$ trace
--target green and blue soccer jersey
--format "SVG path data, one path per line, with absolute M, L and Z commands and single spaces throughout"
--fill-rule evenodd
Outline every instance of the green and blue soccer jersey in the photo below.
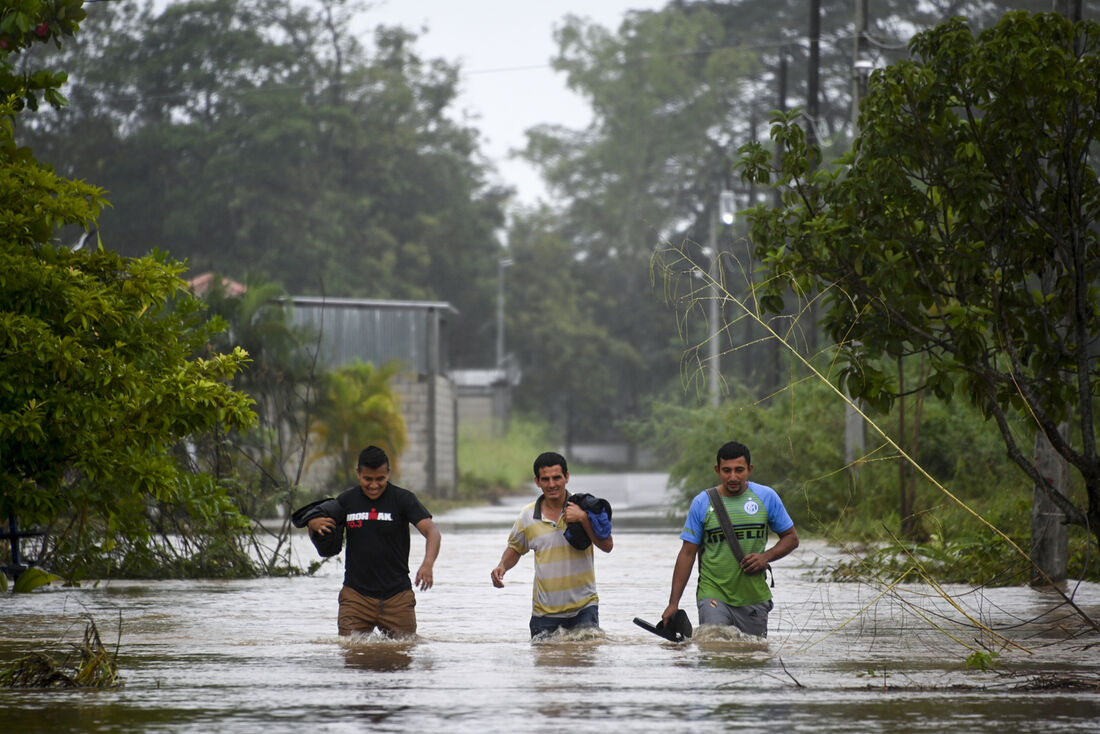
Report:
M 743 573 L 725 538 L 720 522 L 711 505 L 707 492 L 703 491 L 693 499 L 680 538 L 701 547 L 697 593 L 697 599 L 716 598 L 732 606 L 743 606 L 768 601 L 772 596 L 764 573 L 749 575 Z M 733 528 L 744 554 L 763 552 L 766 548 L 768 529 L 780 534 L 794 525 L 777 493 L 772 488 L 749 481 L 745 491 L 734 497 L 722 497 Z

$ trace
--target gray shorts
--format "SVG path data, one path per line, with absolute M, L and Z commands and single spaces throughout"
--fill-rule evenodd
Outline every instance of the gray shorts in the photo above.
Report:
M 762 637 L 767 637 L 767 629 L 768 615 L 774 605 L 772 600 L 745 606 L 735 607 L 713 598 L 704 598 L 697 602 L 700 625 L 707 624 L 735 626 L 746 634 Z

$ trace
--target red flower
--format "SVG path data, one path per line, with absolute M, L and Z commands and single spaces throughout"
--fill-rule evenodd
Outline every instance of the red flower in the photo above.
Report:
M 49 32 L 49 23 L 44 21 L 35 28 L 35 33 L 40 37 L 46 37 Z

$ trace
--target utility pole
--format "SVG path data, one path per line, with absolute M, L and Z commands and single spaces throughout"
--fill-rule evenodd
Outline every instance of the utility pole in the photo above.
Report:
M 1083 0 L 1052 0 L 1051 5 L 1051 10 L 1060 14 L 1068 18 L 1074 22 L 1078 22 L 1082 20 L 1083 10 Z
M 496 369 L 502 369 L 504 365 L 505 352 L 504 307 L 504 270 L 515 262 L 510 258 L 500 258 L 498 262 L 497 316 L 496 322 Z
M 856 33 L 852 69 L 852 124 L 853 140 L 859 135 L 858 116 L 859 103 L 865 93 L 867 77 L 871 70 L 872 63 L 867 46 L 868 16 L 868 0 L 855 0 L 855 25 Z M 853 478 L 859 473 L 857 461 L 865 454 L 865 428 L 863 418 L 850 402 L 845 402 L 845 413 L 844 454 L 846 464 L 849 468 L 849 476 Z M 845 394 L 851 401 L 851 395 Z
M 855 25 L 856 33 L 854 45 L 852 72 L 852 106 L 851 119 L 853 131 L 858 131 L 859 104 L 866 92 L 867 78 L 873 66 L 869 51 L 867 35 L 868 29 L 868 0 L 855 0 L 856 9 L 855 16 Z
M 808 118 L 807 131 L 807 144 L 812 146 L 820 142 L 816 136 L 819 113 L 820 81 L 820 51 L 821 15 L 820 0 L 812 0 L 810 4 L 809 35 L 809 54 L 807 75 L 807 95 L 806 114 Z
M 777 72 L 777 110 L 782 113 L 787 112 L 788 51 L 786 45 L 779 48 L 779 64 Z M 774 167 L 777 171 L 781 166 L 783 151 L 782 144 L 777 141 L 774 153 Z M 782 193 L 779 187 L 775 187 L 773 191 L 773 206 L 777 209 L 782 208 Z
M 721 331 L 720 326 L 719 289 L 716 281 L 718 277 L 718 248 L 717 244 L 718 210 L 717 204 L 711 210 L 709 221 L 707 254 L 709 259 L 708 270 L 710 277 L 708 313 L 709 330 L 708 381 L 710 405 L 715 408 L 720 404 L 720 356 L 719 343 Z
M 717 197 L 710 208 L 708 227 L 708 243 L 703 252 L 708 259 L 708 272 L 710 278 L 708 312 L 709 335 L 708 342 L 708 382 L 709 400 L 711 407 L 716 407 L 720 404 L 721 390 L 720 350 L 719 346 L 722 332 L 720 283 L 721 275 L 721 261 L 718 240 L 719 226 L 729 226 L 733 224 L 736 214 L 736 199 L 733 192 L 720 186 Z

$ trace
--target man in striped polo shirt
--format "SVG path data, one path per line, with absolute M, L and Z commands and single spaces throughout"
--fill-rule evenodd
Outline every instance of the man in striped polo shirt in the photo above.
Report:
M 564 457 L 554 452 L 539 454 L 534 463 L 534 477 L 543 494 L 522 509 L 510 533 L 507 546 L 498 565 L 491 572 L 492 584 L 498 588 L 503 587 L 503 576 L 529 551 L 534 551 L 534 569 L 533 608 L 529 626 L 532 637 L 561 628 L 598 627 L 598 598 L 595 581 L 593 545 L 606 553 L 612 550 L 613 540 L 610 534 L 602 539 L 594 530 L 588 513 L 572 501 L 566 488 L 569 477 L 567 463 Z M 576 549 L 564 535 L 569 523 L 579 523 L 592 542 L 583 550 Z
M 728 442 L 718 450 L 714 470 L 719 475 L 718 496 L 725 509 L 743 555 L 740 561 L 734 554 L 706 490 L 700 493 L 692 500 L 681 536 L 682 544 L 674 566 L 669 604 L 662 616 L 666 625 L 677 610 L 681 597 L 690 577 L 695 558 L 699 556 L 699 572 L 696 598 L 700 624 L 731 625 L 750 635 L 766 638 L 768 616 L 773 606 L 772 595 L 764 574 L 769 564 L 787 555 L 799 546 L 796 528 L 777 493 L 769 487 L 748 480 L 753 470 L 749 448 L 738 442 Z M 778 541 L 770 548 L 766 548 L 769 529 L 778 535 Z

